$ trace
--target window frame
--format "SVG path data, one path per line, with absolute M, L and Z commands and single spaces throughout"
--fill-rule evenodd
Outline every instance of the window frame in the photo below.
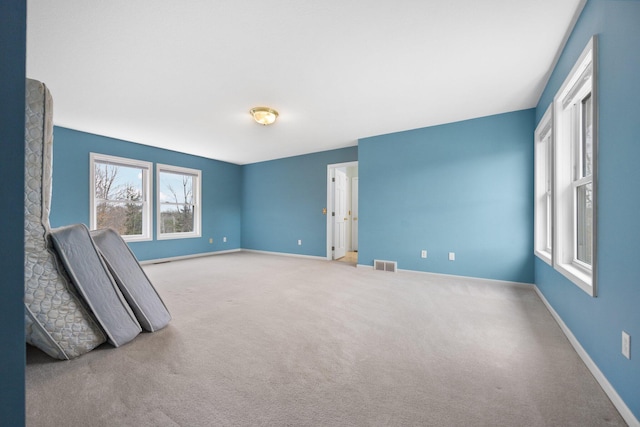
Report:
M 142 234 L 138 235 L 121 235 L 122 239 L 128 242 L 132 242 L 149 241 L 153 239 L 152 232 L 152 185 L 151 172 L 154 165 L 150 162 L 135 159 L 120 157 L 98 153 L 90 152 L 90 222 L 90 230 L 97 230 L 96 199 L 95 178 L 95 167 L 96 163 L 108 164 L 116 166 L 135 168 L 140 168 L 142 171 L 142 189 L 143 193 L 142 198 Z
M 553 255 L 553 201 L 554 197 L 553 188 L 553 172 L 554 168 L 553 157 L 554 142 L 553 121 L 553 104 L 550 104 L 535 130 L 535 147 L 534 158 L 535 167 L 534 192 L 535 196 L 534 207 L 534 253 L 547 264 L 552 265 Z
M 157 163 L 156 169 L 156 240 L 164 240 L 190 238 L 197 238 L 201 237 L 202 219 L 201 210 L 202 201 L 201 196 L 202 178 L 202 174 L 201 170 L 177 166 Z M 164 233 L 161 232 L 162 219 L 161 218 L 161 209 L 163 205 L 160 194 L 161 192 L 161 182 L 160 175 L 162 172 L 185 175 L 189 175 L 194 177 L 192 186 L 194 213 L 194 228 L 192 232 Z
M 555 163 L 554 172 L 554 241 L 553 262 L 554 268 L 591 296 L 597 296 L 597 182 L 598 120 L 597 67 L 597 39 L 594 35 L 590 40 L 554 98 L 554 129 L 555 133 L 554 148 Z M 578 188 L 591 183 L 592 206 L 591 227 L 591 265 L 578 259 Z M 582 101 L 591 96 L 591 144 L 591 175 L 583 176 L 582 151 L 584 133 L 582 107 Z

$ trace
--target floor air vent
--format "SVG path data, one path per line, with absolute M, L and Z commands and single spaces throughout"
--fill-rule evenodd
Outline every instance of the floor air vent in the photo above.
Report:
M 374 269 L 379 271 L 383 271 L 396 272 L 397 268 L 397 262 L 393 261 L 375 260 L 374 261 Z

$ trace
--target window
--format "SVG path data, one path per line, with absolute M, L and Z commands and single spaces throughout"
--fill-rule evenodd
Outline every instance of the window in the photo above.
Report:
M 150 185 L 149 173 L 151 169 L 151 163 L 101 154 L 91 153 L 90 158 L 91 200 L 90 205 L 90 229 L 113 228 L 127 241 L 136 241 L 151 240 L 151 204 L 149 203 Z
M 597 128 L 596 55 L 596 40 L 594 36 L 590 41 L 554 99 L 555 131 L 555 167 L 553 179 L 554 209 L 554 241 L 553 262 L 556 269 L 592 296 L 596 296 L 595 276 L 594 272 L 596 264 L 596 224 L 595 220 L 596 204 Z
M 553 106 L 550 105 L 540 122 L 535 132 L 535 226 L 535 252 L 537 256 L 549 264 L 552 265 L 553 229 L 553 190 L 552 186 L 553 156 Z
M 158 164 L 157 169 L 157 239 L 164 239 L 196 237 L 201 237 L 201 203 L 200 196 L 201 172 L 198 170 Z

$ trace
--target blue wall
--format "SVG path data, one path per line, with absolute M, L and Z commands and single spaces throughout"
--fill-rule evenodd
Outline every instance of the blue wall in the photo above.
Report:
M 327 165 L 358 160 L 358 147 L 349 147 L 341 149 L 251 164 L 243 166 L 243 177 L 242 198 L 243 202 L 242 219 L 242 248 L 247 249 L 326 257 L 326 217 L 322 212 L 327 203 Z M 299 239 L 303 241 L 301 247 L 296 243 Z
M 397 260 L 399 269 L 404 269 L 529 283 L 533 283 L 533 152 L 534 110 L 515 112 L 427 128 L 362 139 L 359 143 L 359 264 L 372 265 L 374 259 Z M 455 252 L 456 261 L 448 261 L 448 252 Z M 429 253 L 426 259 L 419 258 L 422 249 Z
M 3 225 L 2 240 L 0 247 L 0 269 L 2 276 L 0 287 L 0 341 L 3 351 L 0 366 L 0 426 L 19 426 L 25 423 L 25 390 L 24 383 L 25 361 L 24 312 L 23 300 L 24 294 L 24 145 L 25 87 L 26 19 L 26 0 L 3 0 L 0 4 L 0 198 L 2 205 L 0 212 L 0 219 Z
M 320 211 L 326 204 L 326 164 L 359 160 L 360 194 L 360 263 L 370 264 L 374 258 L 399 260 L 399 268 L 527 282 L 533 281 L 533 112 L 524 111 L 361 140 L 359 147 L 248 165 L 242 167 L 60 128 L 55 129 L 52 225 L 88 221 L 88 155 L 89 151 L 203 169 L 205 211 L 212 211 L 203 224 L 203 239 L 132 243 L 132 247 L 141 260 L 236 248 L 325 256 L 326 217 Z M 640 419 L 640 361 L 633 344 L 631 361 L 620 355 L 620 331 L 627 330 L 635 343 L 640 335 L 640 234 L 637 217 L 640 209 L 636 177 L 640 129 L 640 1 L 589 0 L 545 89 L 534 115 L 539 120 L 591 35 L 599 34 L 599 117 L 598 298 L 592 298 L 541 261 L 535 260 L 535 283 L 636 416 Z M 4 278 L 0 291 L 0 331 L 5 350 L 0 368 L 0 425 L 24 424 L 24 353 L 22 240 L 24 80 L 26 9 L 25 0 L 5 0 L 0 3 L 0 125 L 0 198 L 3 202 L 2 219 L 5 226 L 0 263 Z M 448 251 L 456 251 L 456 262 L 446 261 Z M 430 251 L 426 261 L 419 258 L 421 248 Z M 230 239 L 226 247 L 219 244 L 223 234 Z M 214 237 L 216 244 L 208 245 L 208 237 Z
M 155 202 L 154 196 L 153 225 L 154 241 L 132 242 L 128 244 L 140 260 L 155 259 L 226 250 L 239 249 L 241 242 L 240 230 L 241 206 L 241 167 L 237 165 L 96 135 L 58 127 L 54 127 L 54 156 L 52 205 L 50 219 L 52 228 L 75 223 L 89 224 L 90 193 L 89 170 L 89 153 L 92 152 L 148 161 L 158 163 L 198 169 L 202 171 L 202 237 L 170 240 L 155 240 L 156 233 Z M 154 180 L 153 191 L 155 196 L 155 170 L 152 174 Z M 214 243 L 209 245 L 209 238 L 214 238 Z M 223 237 L 227 237 L 227 242 L 223 243 Z
M 598 34 L 599 56 L 599 145 L 597 226 L 598 230 L 597 298 L 592 298 L 539 259 L 535 265 L 536 284 L 637 418 L 640 419 L 640 312 L 640 228 L 638 217 L 640 210 L 640 192 L 638 188 L 638 162 L 640 151 L 640 1 L 589 0 L 581 15 L 538 104 L 536 115 L 539 120 L 592 35 Z M 621 355 L 621 330 L 627 331 L 632 337 L 632 359 L 628 360 Z

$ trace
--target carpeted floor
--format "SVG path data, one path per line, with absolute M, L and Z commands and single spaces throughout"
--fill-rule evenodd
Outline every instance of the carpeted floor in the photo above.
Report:
M 28 348 L 26 376 L 28 426 L 522 426 L 619 426 L 625 423 L 577 355 L 533 290 L 528 286 L 405 272 L 389 273 L 334 262 L 251 253 L 235 253 L 144 267 L 174 316 L 170 326 L 156 333 L 145 333 L 118 350 L 106 345 L 73 361 L 54 361 L 35 348 Z

